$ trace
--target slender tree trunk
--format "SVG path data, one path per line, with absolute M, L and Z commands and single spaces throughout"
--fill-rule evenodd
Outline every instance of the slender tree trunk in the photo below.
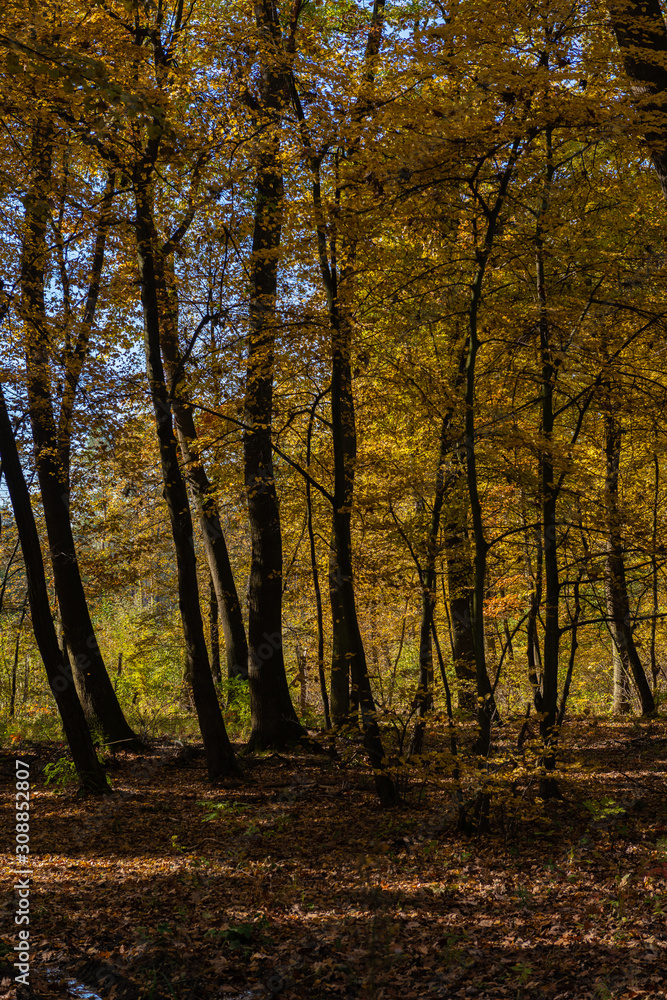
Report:
M 30 667 L 31 663 L 30 656 L 26 655 L 24 663 L 24 680 L 22 702 L 23 706 L 28 702 L 30 678 Z
M 658 679 L 660 670 L 656 658 L 656 638 L 659 607 L 658 598 L 658 564 L 657 557 L 658 535 L 658 517 L 660 494 L 660 469 L 658 455 L 654 451 L 653 458 L 655 477 L 652 518 L 651 574 L 652 606 L 652 616 L 650 628 L 650 665 L 654 697 L 657 691 Z
M 313 199 L 318 221 L 318 247 L 323 284 L 327 295 L 332 346 L 331 406 L 334 473 L 333 507 L 329 575 L 333 636 L 331 687 L 331 710 L 334 723 L 340 724 L 350 717 L 350 678 L 352 683 L 352 700 L 361 717 L 365 745 L 374 771 L 378 795 L 383 806 L 394 805 L 397 797 L 396 787 L 385 766 L 384 753 L 357 614 L 352 563 L 351 521 L 357 444 L 351 364 L 352 328 L 340 296 L 340 284 L 351 283 L 354 246 L 347 246 L 345 253 L 348 263 L 341 276 L 336 265 L 336 236 L 331 237 L 332 257 L 328 259 L 320 191 L 319 166 L 313 162 Z
M 214 680 L 219 684 L 222 680 L 220 662 L 219 621 L 219 605 L 215 586 L 212 578 L 209 579 L 209 618 L 210 640 L 211 662 L 211 669 Z
M 424 575 L 424 582 L 422 586 L 422 607 L 420 627 L 419 664 L 418 685 L 413 701 L 413 708 L 416 712 L 417 718 L 409 749 L 409 757 L 422 754 L 426 725 L 426 719 L 433 706 L 433 692 L 434 680 L 433 657 L 431 630 L 431 620 L 435 609 L 434 590 L 428 586 L 428 581 L 432 579 L 435 587 L 435 574 L 430 576 L 427 569 Z
M 526 514 L 524 508 L 523 513 L 525 532 L 524 538 L 525 544 L 525 555 L 526 575 L 532 585 L 527 621 L 527 641 L 526 645 L 527 655 L 528 675 L 533 691 L 533 697 L 537 712 L 542 711 L 538 706 L 538 702 L 541 698 L 541 684 L 542 660 L 537 627 L 539 611 L 542 599 L 543 567 L 543 551 L 541 526 L 532 532 L 535 549 L 535 563 L 534 570 L 530 555 L 531 549 L 531 543 Z
M 162 365 L 160 339 L 160 316 L 155 259 L 156 236 L 153 217 L 151 167 L 137 166 L 134 181 L 136 238 L 144 322 L 146 363 L 150 392 L 155 414 L 164 486 L 163 494 L 168 508 L 174 543 L 178 581 L 179 604 L 186 646 L 187 667 L 191 681 L 193 697 L 204 743 L 209 777 L 213 779 L 238 772 L 235 756 L 227 735 L 211 674 L 201 612 L 191 517 L 186 486 L 178 461 L 178 450 L 173 428 L 169 399 Z
M 631 699 L 630 680 L 622 656 L 614 639 L 612 639 L 613 685 L 613 715 L 627 715 L 631 709 Z M 613 606 L 608 605 L 608 614 L 613 621 Z
M 552 771 L 555 765 L 555 744 L 557 737 L 559 657 L 560 653 L 560 634 L 559 613 L 560 585 L 557 540 L 558 536 L 557 507 L 558 488 L 555 479 L 553 456 L 554 410 L 553 401 L 556 370 L 553 362 L 546 302 L 546 292 L 541 229 L 538 225 L 536 274 L 537 282 L 542 370 L 541 377 L 543 446 L 540 457 L 541 495 L 542 499 L 542 528 L 544 567 L 544 631 L 540 707 L 540 728 L 545 750 L 544 762 L 547 772 Z M 560 793 L 555 782 L 548 775 L 543 779 L 541 790 L 543 797 L 558 797 Z M 547 193 L 551 182 L 552 166 L 548 136 Z
M 573 587 L 574 610 L 571 614 L 571 630 L 570 649 L 566 674 L 558 715 L 557 724 L 559 730 L 563 725 L 575 662 L 578 645 L 578 626 L 581 613 L 580 588 L 583 570 L 575 581 Z
M 14 654 L 12 666 L 9 714 L 9 718 L 14 718 L 17 684 L 18 663 L 19 659 L 21 634 L 28 605 L 29 596 L 26 591 L 16 636 Z
M 101 217 L 82 335 L 72 350 L 65 349 L 67 369 L 60 428 L 55 423 L 49 375 L 50 334 L 45 307 L 45 270 L 47 262 L 46 228 L 49 210 L 48 199 L 51 188 L 52 150 L 49 129 L 36 128 L 33 144 L 33 174 L 28 192 L 21 264 L 21 313 L 26 332 L 27 387 L 34 447 L 56 589 L 66 644 L 70 653 L 79 698 L 89 723 L 98 722 L 107 742 L 118 748 L 140 750 L 143 746 L 125 720 L 100 652 L 82 584 L 70 519 L 69 462 L 71 414 L 78 380 L 87 352 L 87 338 L 92 324 L 104 252 L 105 222 Z
M 331 711 L 334 722 L 341 723 L 350 717 L 349 682 L 351 678 L 353 706 L 360 712 L 366 750 L 375 774 L 376 788 L 382 806 L 392 806 L 397 800 L 396 786 L 386 768 L 384 753 L 357 614 L 352 566 L 351 519 L 356 458 L 356 430 L 351 365 L 352 329 L 344 298 L 351 288 L 356 244 L 351 239 L 344 248 L 345 265 L 339 269 L 337 258 L 337 237 L 335 228 L 329 235 L 321 198 L 320 161 L 315 158 L 294 80 L 290 78 L 290 87 L 311 172 L 313 204 L 315 210 L 319 261 L 323 284 L 327 297 L 332 349 L 331 411 L 334 472 L 333 508 L 329 573 L 333 636 L 331 687 Z M 364 59 L 364 83 L 371 87 L 382 36 L 384 0 L 374 0 Z M 337 177 L 335 197 L 339 214 L 341 210 L 341 191 Z M 358 106 L 365 106 L 368 97 L 359 95 Z
M 418 686 L 413 705 L 417 712 L 417 720 L 410 747 L 410 755 L 422 753 L 426 716 L 432 707 L 434 677 L 432 639 L 433 621 L 436 599 L 436 562 L 438 551 L 438 539 L 441 517 L 447 485 L 445 478 L 445 464 L 451 444 L 450 435 L 451 411 L 442 420 L 438 460 L 436 472 L 433 508 L 427 537 L 425 566 L 420 573 L 422 588 L 422 609 L 420 627 L 419 662 L 419 673 Z M 456 649 L 456 627 L 462 623 L 455 621 L 451 648 Z M 454 655 L 455 670 L 459 659 Z M 469 669 L 474 677 L 474 668 L 468 664 Z M 459 691 L 459 703 L 461 703 L 461 685 Z M 453 595 L 450 589 L 450 602 Z
M 501 213 L 513 173 L 519 146 L 518 138 L 514 143 L 500 181 L 493 208 L 485 207 L 486 229 L 482 245 L 476 251 L 476 267 L 470 291 L 468 310 L 468 348 L 465 369 L 465 408 L 464 445 L 466 457 L 466 473 L 474 542 L 473 577 L 471 611 L 478 703 L 477 721 L 478 735 L 475 748 L 482 769 L 491 749 L 491 720 L 495 709 L 486 667 L 484 619 L 484 601 L 488 544 L 485 538 L 477 471 L 476 430 L 475 424 L 476 400 L 476 364 L 480 347 L 478 319 L 486 268 L 494 245 Z M 482 788 L 475 805 L 476 820 L 481 828 L 488 824 L 489 794 Z
M 346 678 L 349 669 L 354 697 L 358 704 L 364 735 L 364 741 L 375 776 L 376 786 L 381 803 L 386 807 L 395 803 L 397 794 L 395 785 L 385 768 L 384 753 L 357 614 L 352 563 L 351 516 L 356 458 L 356 430 L 350 358 L 351 344 L 351 326 L 340 313 L 338 297 L 336 293 L 329 302 L 332 339 L 332 379 L 331 383 L 332 433 L 334 468 L 334 501 L 330 579 L 333 617 L 332 710 L 334 721 L 340 717 L 342 706 L 338 700 L 334 701 L 334 679 Z
M 488 255 L 481 261 L 473 282 L 469 318 L 468 356 L 466 366 L 466 388 L 465 439 L 467 480 L 472 520 L 474 545 L 472 598 L 471 602 L 472 634 L 474 650 L 477 691 L 479 702 L 477 714 L 478 732 L 476 751 L 480 758 L 487 758 L 490 750 L 491 735 L 490 690 L 486 666 L 484 623 L 484 600 L 488 543 L 485 538 L 478 484 L 475 427 L 475 389 L 476 363 L 479 346 L 477 319 L 486 262 Z
M 622 429 L 619 421 L 615 418 L 610 403 L 604 415 L 606 476 L 605 474 L 605 508 L 607 523 L 607 549 L 605 565 L 605 591 L 613 639 L 625 670 L 633 678 L 640 700 L 643 715 L 650 715 L 655 710 L 655 702 L 633 638 L 625 569 L 621 523 L 618 499 L 618 484 L 620 464 Z
M 248 646 L 238 594 L 221 523 L 217 501 L 199 452 L 198 439 L 192 408 L 186 400 L 187 393 L 184 368 L 178 341 L 178 301 L 173 279 L 168 276 L 166 262 L 158 260 L 158 275 L 163 306 L 162 315 L 161 344 L 166 370 L 171 382 L 170 389 L 175 426 L 186 475 L 195 503 L 211 577 L 217 598 L 224 639 L 228 677 L 248 678 Z
M 303 718 L 307 710 L 307 695 L 308 691 L 307 666 L 307 655 L 305 650 L 303 650 L 297 641 L 296 648 L 296 655 L 299 686 L 299 710 Z
M 331 394 L 332 416 L 332 438 L 334 461 L 334 507 L 330 550 L 329 583 L 332 616 L 333 640 L 331 675 L 331 705 L 334 724 L 339 724 L 347 720 L 350 710 L 349 692 L 350 680 L 355 688 L 354 700 L 357 704 L 360 694 L 357 676 L 366 669 L 365 656 L 357 619 L 352 566 L 351 537 L 351 513 L 353 501 L 357 443 L 350 357 L 351 345 L 351 327 L 340 317 L 338 301 L 330 311 L 332 342 L 332 373 Z
M 49 683 L 61 717 L 66 737 L 78 775 L 85 790 L 96 793 L 106 793 L 110 791 L 105 774 L 97 758 L 90 734 L 71 674 L 64 665 L 53 624 L 41 551 L 29 494 L 23 474 L 3 392 L 0 385 L 0 458 L 15 517 L 23 554 L 28 586 L 28 595 L 35 638 L 46 670 Z
M 418 685 L 413 702 L 413 709 L 416 710 L 417 719 L 409 750 L 409 756 L 422 754 L 427 717 L 433 706 L 434 669 L 433 665 L 432 626 L 435 607 L 437 538 L 444 491 L 439 485 L 445 481 L 441 464 L 436 472 L 436 493 L 427 544 L 426 564 L 422 573 L 422 606 L 420 628 Z
M 319 578 L 313 521 L 312 498 L 312 493 L 310 480 L 306 480 L 306 504 L 307 524 L 310 552 L 311 568 L 316 605 L 317 627 L 317 653 L 318 675 L 326 729 L 331 729 L 331 723 L 329 699 L 327 690 L 324 660 L 324 638 L 323 605 Z M 306 469 L 310 472 L 312 437 L 316 407 L 320 397 L 313 402 L 307 431 L 306 460 Z
M 280 27 L 275 9 L 265 0 L 255 5 L 257 25 L 260 35 L 260 89 L 265 120 L 258 160 L 250 280 L 248 356 L 246 380 L 244 449 L 245 479 L 251 539 L 251 563 L 248 590 L 248 665 L 252 726 L 249 748 L 280 747 L 299 738 L 303 733 L 290 698 L 284 663 L 282 633 L 282 588 L 283 576 L 280 514 L 273 469 L 272 434 L 274 353 L 277 324 L 276 307 L 279 248 L 282 230 L 283 181 L 279 141 L 273 122 L 274 115 L 279 117 L 285 86 L 284 76 L 280 67 L 281 51 Z
M 443 520 L 443 536 L 446 558 L 447 584 L 452 635 L 452 651 L 453 663 L 458 683 L 458 706 L 467 714 L 476 714 L 478 706 L 474 643 L 471 610 L 473 569 L 466 524 L 465 505 L 455 486 Z

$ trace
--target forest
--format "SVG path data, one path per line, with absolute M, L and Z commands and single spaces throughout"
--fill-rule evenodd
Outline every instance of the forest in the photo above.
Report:
M 597 1000 L 666 996 L 667 524 L 667 8 L 652 0 L 172 0 L 7 0 L 0 24 L 0 750 L 8 900 L 0 933 L 0 997 L 159 1000 L 454 997 Z

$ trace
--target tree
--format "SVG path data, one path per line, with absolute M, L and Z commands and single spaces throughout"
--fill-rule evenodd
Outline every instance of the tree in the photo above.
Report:
M 282 68 L 282 36 L 276 8 L 264 0 L 255 7 L 260 76 L 258 113 L 260 133 L 257 156 L 250 282 L 248 329 L 248 353 L 245 400 L 244 467 L 252 550 L 248 597 L 249 680 L 252 718 L 251 747 L 280 746 L 298 739 L 303 733 L 290 698 L 283 657 L 282 622 L 282 538 L 273 464 L 272 440 L 274 351 L 277 331 L 276 303 L 279 249 L 281 240 L 284 190 L 278 124 L 284 109 L 286 78 Z
M 169 511 L 178 575 L 179 604 L 183 626 L 190 681 L 205 748 L 209 778 L 214 779 L 237 772 L 235 756 L 227 734 L 215 691 L 203 629 L 191 515 L 185 480 L 179 464 L 169 397 L 161 355 L 162 327 L 166 319 L 165 311 L 160 309 L 160 298 L 166 303 L 168 293 L 163 283 L 160 288 L 160 271 L 157 259 L 159 252 L 153 205 L 156 164 L 164 131 L 164 117 L 159 108 L 153 114 L 143 147 L 133 166 L 132 183 L 135 202 L 135 232 L 144 323 L 146 367 L 151 398 L 154 409 L 164 484 L 164 495 Z M 182 25 L 178 16 L 166 48 L 159 33 L 152 33 L 151 44 L 158 80 L 167 79 L 180 37 Z
M 53 125 L 45 116 L 35 122 L 31 133 L 30 180 L 25 201 L 25 216 L 21 260 L 21 317 L 24 323 L 28 397 L 37 469 L 45 515 L 65 643 L 73 664 L 77 687 L 89 722 L 97 721 L 109 743 L 129 749 L 140 749 L 141 744 L 124 719 L 101 656 L 87 604 L 78 566 L 69 510 L 72 421 L 78 383 L 86 358 L 98 300 L 114 178 L 107 183 L 97 222 L 88 289 L 84 299 L 81 318 L 76 326 L 68 293 L 69 284 L 64 259 L 61 268 L 64 301 L 63 331 L 56 336 L 65 359 L 64 385 L 58 420 L 54 416 L 49 366 L 52 362 L 55 346 L 45 304 L 45 275 L 48 264 L 47 229 L 50 220 L 49 203 L 54 190 L 52 162 L 56 149 Z
M 194 497 L 212 583 L 224 636 L 228 678 L 248 678 L 248 648 L 239 599 L 214 492 L 201 455 L 192 407 L 189 403 L 185 374 L 185 361 L 180 351 L 178 333 L 178 293 L 171 261 L 159 253 L 157 263 L 164 295 L 161 347 L 170 381 L 169 394 L 172 401 L 176 431 L 188 482 Z
M 659 0 L 609 0 L 608 10 L 625 69 L 631 85 L 634 109 L 645 137 L 665 198 L 667 198 L 667 131 L 665 124 L 667 89 L 667 70 L 665 66 L 665 55 L 667 51 L 667 30 Z
M 50 687 L 59 711 L 70 750 L 82 785 L 88 792 L 105 793 L 110 791 L 106 776 L 98 760 L 70 671 L 66 667 L 53 625 L 38 534 L 13 432 L 2 388 L 0 384 L 0 457 L 2 468 L 10 495 L 21 543 L 28 585 L 28 594 L 34 633 L 45 667 Z

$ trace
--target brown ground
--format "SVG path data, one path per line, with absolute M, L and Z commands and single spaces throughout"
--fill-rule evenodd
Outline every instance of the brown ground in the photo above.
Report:
M 144 758 L 122 755 L 108 763 L 115 794 L 97 800 L 46 787 L 41 769 L 62 754 L 55 744 L 20 745 L 1 754 L 3 841 L 8 850 L 12 841 L 14 757 L 30 761 L 32 786 L 31 988 L 18 997 L 78 997 L 68 979 L 88 984 L 102 1000 L 214 1000 L 324 1000 L 328 998 L 515 998 L 519 1000 L 667 998 L 667 723 L 664 718 L 641 724 L 582 720 L 567 725 L 561 786 L 565 802 L 537 803 L 528 758 L 499 769 L 489 835 L 457 835 L 448 777 L 410 778 L 401 808 L 382 813 L 359 756 L 342 765 L 325 754 L 299 753 L 245 758 L 246 782 L 212 790 L 201 757 L 188 758 L 165 741 Z M 0 926 L 0 997 L 14 996 L 11 978 L 15 901 L 10 890 Z M 9 889 L 13 883 L 12 854 L 3 872 Z M 502 733 L 509 746 L 517 734 Z

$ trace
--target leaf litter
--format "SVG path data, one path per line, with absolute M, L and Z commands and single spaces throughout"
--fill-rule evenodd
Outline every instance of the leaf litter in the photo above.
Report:
M 491 802 L 491 833 L 467 836 L 455 832 L 448 780 L 410 779 L 401 808 L 384 812 L 377 806 L 370 775 L 355 763 L 344 768 L 327 756 L 298 751 L 244 759 L 245 779 L 211 788 L 199 753 L 183 759 L 166 740 L 141 757 L 121 753 L 108 762 L 114 795 L 82 799 L 46 786 L 40 772 L 57 754 L 53 744 L 23 745 L 31 761 L 31 984 L 25 998 L 79 997 L 83 1000 L 261 1000 L 275 996 L 287 1000 L 452 998 L 566 1000 L 656 998 L 667 996 L 667 818 L 665 790 L 667 724 L 658 718 L 650 723 L 579 721 L 568 724 L 560 782 L 565 801 L 535 802 L 534 788 L 517 780 Z M 0 998 L 15 996 L 10 957 L 13 946 L 13 866 L 9 855 L 3 879 L 8 889 L 1 939 Z M 13 757 L 2 755 L 0 766 L 5 777 L 13 773 Z M 12 788 L 8 780 L 3 791 L 5 816 Z

